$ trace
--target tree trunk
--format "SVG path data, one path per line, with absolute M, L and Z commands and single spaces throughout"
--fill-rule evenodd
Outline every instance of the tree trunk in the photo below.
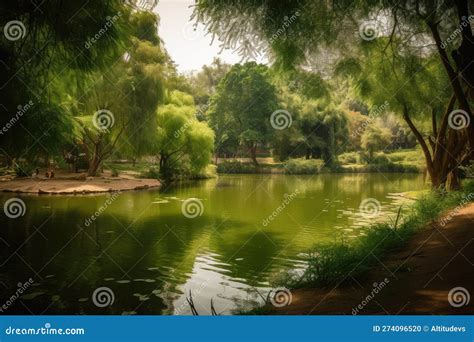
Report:
M 429 27 L 432 33 L 433 39 L 435 40 L 438 52 L 440 56 L 443 65 L 446 71 L 448 76 L 454 93 L 458 101 L 460 108 L 468 114 L 471 123 L 474 122 L 474 117 L 470 107 L 469 103 L 461 85 L 460 78 L 450 63 L 446 50 L 442 48 L 442 41 L 438 29 L 437 24 L 428 24 Z M 472 124 L 467 127 L 470 148 L 473 149 L 474 147 L 474 125 Z
M 91 177 L 96 176 L 102 161 L 99 151 L 99 144 L 95 144 L 94 146 L 94 150 L 92 158 L 89 163 L 89 167 L 87 175 Z
M 257 160 L 256 153 L 256 147 L 257 149 L 256 145 L 253 145 L 250 149 L 251 154 L 251 158 L 253 162 L 254 165 L 257 166 L 259 165 Z
M 459 172 L 457 168 L 451 172 L 449 173 L 447 181 L 447 190 L 449 191 L 453 191 L 458 190 L 461 188 L 459 180 Z

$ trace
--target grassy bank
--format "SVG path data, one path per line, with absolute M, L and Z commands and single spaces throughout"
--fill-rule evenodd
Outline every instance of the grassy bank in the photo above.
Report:
M 419 173 L 423 171 L 425 167 L 425 162 L 421 151 L 417 149 L 409 149 L 407 150 L 401 150 L 375 153 L 371 158 L 358 152 L 348 152 L 338 155 L 336 160 L 332 166 L 325 165 L 324 161 L 320 159 L 315 159 L 295 158 L 280 162 L 274 161 L 273 158 L 257 158 L 259 162 L 258 166 L 254 165 L 249 158 L 231 159 L 220 159 L 217 168 L 217 173 L 244 174 L 258 173 L 269 174 L 291 174 L 298 175 L 328 173 L 372 173 L 376 172 L 397 173 Z
M 465 183 L 462 191 L 454 192 L 444 195 L 431 192 L 423 196 L 410 207 L 404 209 L 398 217 L 391 217 L 387 223 L 376 224 L 367 228 L 367 234 L 351 242 L 345 242 L 329 245 L 317 245 L 308 253 L 306 270 L 300 272 L 292 271 L 286 271 L 279 275 L 271 284 L 275 287 L 284 287 L 289 289 L 308 288 L 331 288 L 335 286 L 341 286 L 348 285 L 355 280 L 362 283 L 366 278 L 369 271 L 379 264 L 379 260 L 383 260 L 387 253 L 403 248 L 411 237 L 427 225 L 440 218 L 442 214 L 450 209 L 462 207 L 474 197 L 474 181 Z M 267 313 L 271 308 L 267 302 L 245 314 L 260 314 Z

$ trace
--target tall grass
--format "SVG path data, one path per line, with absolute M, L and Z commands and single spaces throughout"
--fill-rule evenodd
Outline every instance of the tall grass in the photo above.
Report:
M 427 224 L 435 220 L 446 210 L 459 205 L 470 194 L 474 193 L 474 182 L 466 183 L 463 191 L 444 194 L 432 192 L 422 197 L 411 206 L 408 214 L 402 214 L 401 219 L 394 222 L 377 224 L 368 228 L 367 234 L 350 243 L 339 243 L 332 245 L 320 245 L 313 248 L 307 259 L 307 268 L 300 274 L 293 272 L 285 272 L 276 280 L 275 285 L 291 288 L 312 287 L 322 288 L 346 283 L 358 278 L 362 277 L 388 253 L 404 245 L 411 236 Z

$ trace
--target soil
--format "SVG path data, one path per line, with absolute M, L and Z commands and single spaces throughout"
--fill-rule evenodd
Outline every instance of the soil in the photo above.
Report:
M 131 177 L 87 177 L 82 174 L 61 174 L 54 178 L 48 179 L 44 177 L 36 178 L 26 178 L 4 179 L 0 180 L 0 192 L 30 193 L 43 194 L 75 194 L 96 193 L 117 191 L 138 190 L 152 188 L 156 188 L 161 185 L 159 181 L 155 179 L 138 179 Z

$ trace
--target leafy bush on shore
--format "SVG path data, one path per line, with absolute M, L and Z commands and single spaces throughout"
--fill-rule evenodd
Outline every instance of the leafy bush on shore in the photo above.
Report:
M 217 172 L 220 173 L 231 173 L 229 174 L 238 173 L 258 173 L 258 167 L 252 164 L 248 163 L 243 163 L 239 161 L 226 161 L 217 165 Z
M 310 159 L 299 158 L 295 159 L 290 159 L 284 163 L 285 173 L 290 174 L 315 174 L 319 173 L 323 170 L 324 166 L 324 161 L 320 159 Z

